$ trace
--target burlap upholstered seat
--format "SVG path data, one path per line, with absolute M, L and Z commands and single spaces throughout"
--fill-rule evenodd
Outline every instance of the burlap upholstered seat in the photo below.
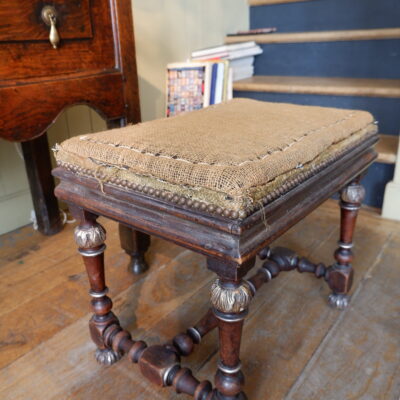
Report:
M 80 174 L 96 177 L 100 184 L 108 183 L 124 186 L 129 190 L 136 190 L 178 203 L 183 199 L 190 204 L 235 218 L 244 216 L 256 208 L 258 204 L 264 204 L 294 187 L 376 132 L 373 117 L 369 112 L 262 102 L 244 99 L 236 99 L 230 102 L 172 118 L 153 121 L 118 129 L 75 137 L 57 146 L 55 150 L 58 163 Z

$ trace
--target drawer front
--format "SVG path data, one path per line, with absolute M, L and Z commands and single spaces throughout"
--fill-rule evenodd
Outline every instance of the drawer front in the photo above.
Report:
M 11 28 L 15 26 L 4 20 L 5 7 L 0 7 L 2 14 L 0 21 L 2 37 L 0 35 L 0 138 L 15 141 L 27 141 L 42 135 L 65 108 L 75 104 L 86 104 L 97 110 L 107 121 L 130 122 L 139 122 L 140 118 L 132 12 L 130 0 L 55 0 L 50 3 L 41 3 L 31 0 L 36 8 L 28 19 L 19 14 L 23 25 L 26 29 L 14 28 L 12 39 L 3 27 L 6 22 Z M 25 40 L 28 31 L 36 26 L 38 11 L 43 6 L 53 6 L 60 15 L 59 27 L 61 40 L 59 47 L 54 50 L 45 34 L 43 40 L 37 36 L 30 40 Z M 0 5 L 17 3 L 25 5 L 28 1 L 0 0 Z M 65 27 L 70 22 L 72 27 Z
M 53 78 L 62 75 L 74 75 L 95 73 L 115 70 L 116 50 L 113 44 L 118 42 L 114 37 L 112 11 L 113 0 L 57 0 L 49 2 L 26 0 L 1 0 L 0 5 L 0 86 L 10 86 L 49 77 Z M 42 8 L 49 5 L 53 6 L 57 13 L 56 28 L 61 39 L 58 48 L 54 49 L 50 43 L 49 38 L 50 28 L 41 19 Z
M 48 40 L 49 34 L 49 28 L 42 19 L 42 10 L 49 2 L 26 0 L 3 1 L 0 2 L 0 42 L 35 41 L 39 41 Z M 92 32 L 89 0 L 73 0 L 65 1 L 61 0 L 51 1 L 51 4 L 57 12 L 56 23 L 58 29 L 63 39 L 85 39 L 92 38 Z

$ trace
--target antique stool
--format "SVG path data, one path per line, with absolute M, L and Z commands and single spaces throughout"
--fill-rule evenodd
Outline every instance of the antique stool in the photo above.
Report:
M 239 356 L 242 328 L 252 298 L 263 284 L 278 276 L 281 271 L 297 270 L 314 274 L 318 278 L 324 278 L 332 291 L 328 302 L 339 308 L 345 307 L 353 276 L 352 261 L 352 239 L 358 210 L 364 195 L 359 177 L 377 156 L 372 146 L 377 140 L 377 127 L 369 112 L 315 107 L 237 99 L 230 102 L 180 116 L 68 139 L 55 149 L 58 166 L 52 173 L 61 180 L 55 194 L 67 203 L 79 224 L 75 231 L 75 238 L 87 270 L 94 314 L 89 324 L 91 336 L 97 347 L 96 357 L 102 364 L 113 364 L 124 354 L 134 363 L 138 363 L 142 374 L 152 382 L 161 386 L 173 386 L 178 393 L 186 393 L 198 400 L 225 399 L 247 399 L 242 390 L 244 382 Z M 101 215 L 122 223 L 123 246 L 132 256 L 135 273 L 144 269 L 144 254 L 150 243 L 148 235 L 154 235 L 205 255 L 208 268 L 219 276 L 211 288 L 211 308 L 199 322 L 164 345 L 148 346 L 125 331 L 112 311 L 112 301 L 107 295 L 104 273 L 105 230 L 95 220 Z M 269 244 L 337 191 L 341 193 L 341 231 L 339 244 L 333 265 L 315 264 L 284 248 L 269 249 Z M 180 367 L 180 357 L 189 355 L 205 334 L 217 327 L 219 332 L 220 359 L 213 389 L 210 382 L 196 380 L 189 369 Z M 257 255 L 266 262 L 251 278 L 243 279 L 254 265 Z

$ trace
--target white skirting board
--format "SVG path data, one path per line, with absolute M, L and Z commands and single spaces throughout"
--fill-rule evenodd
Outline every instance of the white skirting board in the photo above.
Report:
M 399 142 L 395 171 L 393 181 L 389 182 L 386 186 L 385 190 L 384 201 L 382 211 L 382 217 L 386 218 L 400 221 L 400 140 Z
M 32 203 L 31 196 L 29 189 L 26 189 L 6 197 L 0 198 L 0 235 L 13 230 L 30 223 L 30 212 L 33 207 Z

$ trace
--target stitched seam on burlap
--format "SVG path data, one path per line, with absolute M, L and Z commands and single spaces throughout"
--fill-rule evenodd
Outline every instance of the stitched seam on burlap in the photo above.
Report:
M 244 165 L 248 163 L 257 162 L 266 158 L 270 156 L 275 153 L 282 152 L 286 150 L 302 140 L 311 134 L 314 134 L 323 130 L 327 128 L 331 127 L 354 117 L 354 113 L 350 113 L 345 117 L 330 124 L 316 129 L 310 130 L 306 132 L 300 137 L 295 139 L 290 143 L 284 147 L 277 149 L 269 151 L 265 155 L 257 157 L 257 159 L 252 159 L 244 161 L 238 164 L 231 165 L 227 164 L 210 163 L 202 162 L 196 162 L 190 161 L 186 159 L 180 158 L 176 158 L 171 156 L 159 154 L 160 153 L 155 154 L 150 152 L 144 152 L 132 146 L 125 145 L 121 145 L 113 143 L 103 142 L 98 140 L 94 140 L 86 136 L 82 136 L 78 139 L 86 141 L 97 144 L 105 145 L 117 148 L 122 148 L 130 150 L 140 154 L 161 158 L 164 158 L 172 160 L 179 161 L 194 165 L 201 165 L 225 167 L 236 167 Z
M 178 184 L 156 176 L 152 174 L 147 174 L 136 172 L 132 172 L 133 174 L 144 177 L 153 179 L 158 181 L 164 184 L 169 184 L 179 186 L 184 186 L 193 190 L 197 191 L 202 189 L 202 186 L 197 186 L 189 184 Z M 273 182 L 281 177 L 285 175 L 289 172 L 296 169 L 292 169 L 292 170 L 284 172 L 276 176 L 269 181 L 261 184 L 254 185 L 246 189 L 246 192 L 256 190 L 260 188 L 264 188 L 268 186 Z M 90 160 L 95 164 L 110 168 L 115 168 L 121 170 L 129 170 L 129 168 L 120 166 L 115 164 L 108 163 L 89 157 Z M 359 138 L 354 142 L 348 145 L 341 150 L 343 151 L 347 151 L 361 143 L 375 134 L 376 133 L 369 133 Z M 315 159 L 319 157 L 322 153 L 321 153 L 300 167 L 302 169 L 312 163 Z M 233 195 L 239 199 L 248 197 L 246 193 L 241 195 Z M 232 194 L 225 191 L 217 191 L 221 194 L 232 196 Z M 211 189 L 205 186 L 204 187 L 210 190 L 217 190 L 215 189 Z
M 233 198 L 230 203 L 233 205 L 238 202 L 242 204 L 241 206 L 247 207 L 250 204 L 259 203 L 260 200 L 254 200 L 255 191 L 261 188 L 264 196 L 268 192 L 266 191 L 273 192 L 270 188 L 274 181 L 275 181 L 283 176 L 287 175 L 287 171 L 277 176 L 268 182 L 250 187 L 240 195 L 237 195 L 223 191 L 219 191 L 205 187 L 208 190 L 217 192 L 223 195 L 227 195 Z M 181 185 L 158 178 L 151 174 L 148 175 L 135 172 L 134 175 L 152 179 L 164 184 L 170 184 L 178 189 L 176 192 L 172 189 L 163 189 L 178 194 L 179 186 L 185 186 L 188 190 L 197 191 L 201 191 L 202 187 L 198 187 L 189 185 Z M 350 149 L 355 148 L 359 144 L 377 134 L 374 132 L 369 132 L 353 142 L 348 144 L 339 150 L 338 153 L 341 154 L 348 152 Z M 107 164 L 95 159 L 90 158 L 91 161 L 95 163 L 99 162 L 102 166 L 124 170 L 126 169 L 113 164 Z M 208 204 L 218 204 L 209 199 L 200 199 Z M 303 165 L 307 167 L 314 162 L 320 155 Z M 66 163 L 72 166 L 79 166 L 79 164 L 68 162 Z M 319 161 L 314 165 L 319 166 L 322 161 Z M 96 169 L 88 168 L 92 171 L 96 173 Z M 285 179 L 293 177 L 293 175 L 289 175 Z M 192 194 L 186 194 L 186 196 L 190 198 Z M 104 183 L 111 183 L 104 179 Z M 57 160 L 58 165 L 61 165 L 59 160 Z

